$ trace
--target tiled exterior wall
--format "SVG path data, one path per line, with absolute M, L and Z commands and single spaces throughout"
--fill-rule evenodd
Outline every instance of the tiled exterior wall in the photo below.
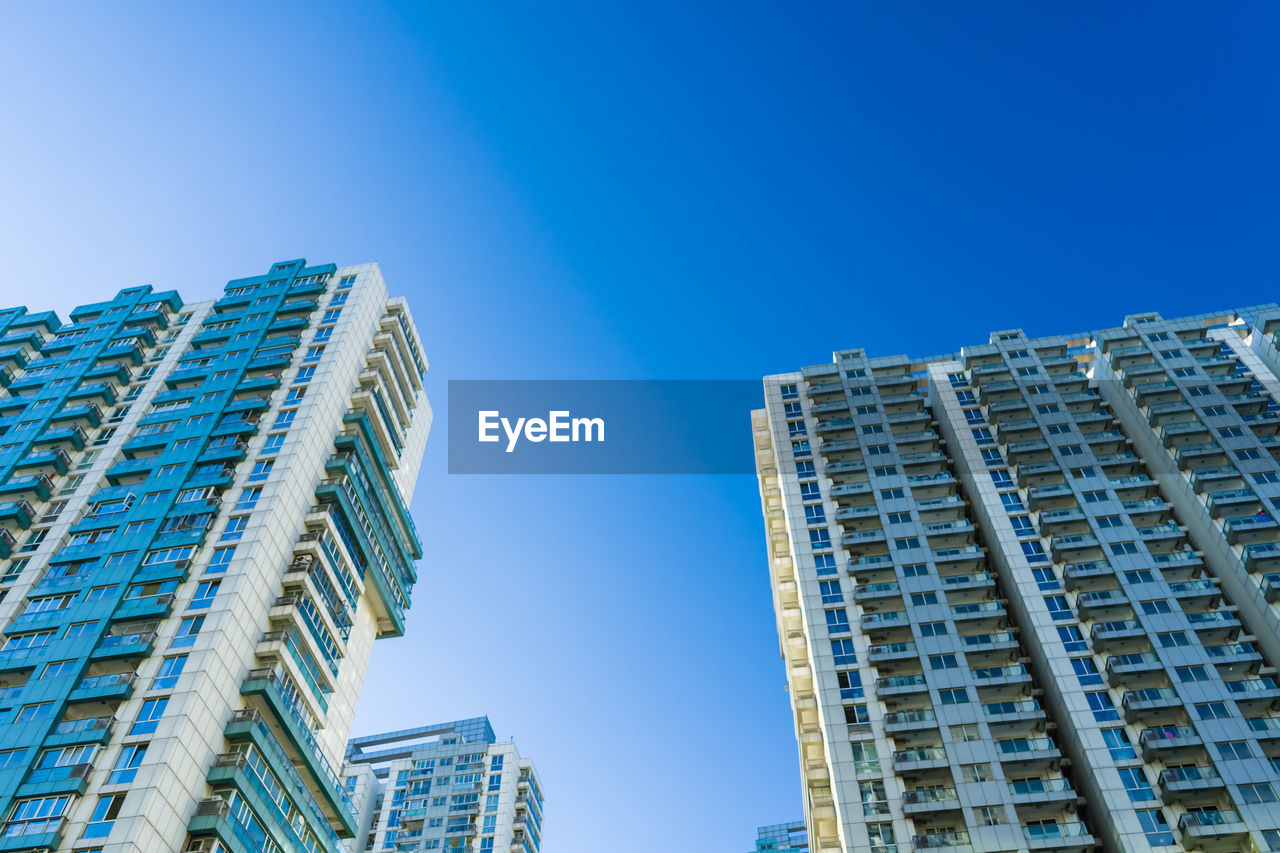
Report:
M 390 299 L 376 267 L 308 266 L 301 260 L 275 264 L 266 275 L 231 282 L 219 301 L 184 307 L 178 295 L 136 288 L 72 312 L 70 325 L 16 308 L 0 315 L 0 360 L 8 370 L 0 410 L 0 514 L 3 567 L 0 667 L 10 724 L 1 729 L 0 849 L 272 851 L 334 849 L 357 828 L 337 772 L 374 637 L 400 634 L 420 548 L 406 511 L 430 422 L 419 342 L 403 302 Z
M 837 352 L 832 364 L 766 379 L 766 407 L 753 421 L 779 628 L 796 717 L 811 843 L 816 850 L 890 850 L 944 846 L 984 851 L 1035 849 L 1280 849 L 1280 691 L 1275 682 L 1280 555 L 1274 499 L 1280 496 L 1280 411 L 1275 359 L 1276 305 L 1166 321 L 1154 314 L 1129 317 L 1123 327 L 1079 335 L 1028 340 L 1019 329 L 993 333 L 988 344 L 932 359 L 869 358 L 860 350 Z
M 349 745 L 344 770 L 348 791 L 366 804 L 362 814 L 361 833 L 347 845 L 350 851 L 509 851 L 513 853 L 539 853 L 543 829 L 544 798 L 540 780 L 531 761 L 521 758 L 513 742 L 497 742 L 487 717 L 471 719 L 354 739 Z

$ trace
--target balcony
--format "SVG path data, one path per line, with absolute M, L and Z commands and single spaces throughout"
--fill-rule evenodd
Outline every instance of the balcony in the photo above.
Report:
M 1127 614 L 1132 614 L 1132 605 L 1128 597 L 1121 591 L 1117 589 L 1102 589 L 1093 591 L 1081 592 L 1076 599 L 1076 607 L 1081 618 L 1090 620 Z
M 877 678 L 875 684 L 877 696 L 882 698 L 893 696 L 915 694 L 927 692 L 928 688 L 925 678 L 921 673 Z
M 976 569 L 981 567 L 984 559 L 984 549 L 976 544 L 956 547 L 933 550 L 932 555 L 935 563 L 939 566 L 940 570 L 946 567 L 963 567 Z
M 1096 623 L 1090 631 L 1090 636 L 1096 650 L 1103 651 L 1131 649 L 1136 646 L 1148 644 L 1149 640 L 1146 630 L 1137 620 L 1128 619 Z
M 986 589 L 994 588 L 994 579 L 987 571 L 942 576 L 941 580 L 947 588 L 947 592 Z
M 1206 502 L 1212 517 L 1220 517 L 1228 513 L 1235 515 L 1251 516 L 1256 514 L 1257 510 L 1261 505 L 1261 499 L 1253 490 L 1246 488 L 1239 488 L 1212 492 L 1206 497 Z
M 1202 468 L 1195 470 L 1190 477 L 1191 483 L 1198 493 L 1211 489 L 1218 490 L 1233 490 L 1243 487 L 1244 481 L 1243 476 L 1239 470 L 1232 466 L 1215 466 L 1217 467 Z
M 939 849 L 972 848 L 968 831 L 940 831 L 913 835 L 912 843 L 913 849 Z
M 1096 842 L 1086 825 L 1079 821 L 1064 823 L 1049 823 L 1024 826 L 1023 831 L 1026 847 L 1029 851 L 1044 850 L 1072 851 L 1072 853 L 1085 853 L 1093 850 Z
M 917 709 L 913 710 L 887 713 L 884 717 L 884 725 L 886 733 L 902 733 L 937 728 L 936 715 L 932 709 Z
M 1137 687 L 1154 685 L 1166 680 L 1164 664 L 1154 652 L 1133 653 L 1112 655 L 1107 660 L 1105 667 L 1108 683 L 1113 686 Z
M 1028 495 L 1029 508 L 1035 511 L 1049 508 L 1071 506 L 1075 505 L 1076 499 L 1071 487 L 1062 483 L 1050 485 L 1037 486 L 1030 489 Z
M 1280 573 L 1274 572 L 1265 575 L 1261 583 L 1261 589 L 1267 601 L 1273 603 L 1280 600 Z
M 1082 510 L 1077 507 L 1041 511 L 1038 516 L 1037 521 L 1042 534 L 1052 536 L 1083 532 L 1088 530 L 1087 518 Z
M 1051 778 L 1047 779 L 1028 779 L 1008 783 L 1009 794 L 1008 801 L 1018 807 L 1037 806 L 1045 806 L 1056 811 L 1069 807 L 1073 808 L 1078 804 L 1079 797 L 1066 778 Z
M 1224 610 L 1214 610 L 1206 612 L 1186 614 L 1186 619 L 1196 631 L 1203 644 L 1219 643 L 1231 638 L 1240 629 L 1241 624 L 1238 618 L 1234 613 Z
M 1246 569 L 1250 572 L 1269 572 L 1280 568 L 1280 542 L 1265 542 L 1256 544 L 1246 545 L 1244 549 L 1244 561 Z
M 1166 424 L 1159 429 L 1165 448 L 1177 448 L 1190 443 L 1201 442 L 1209 436 L 1209 429 L 1199 420 L 1186 421 Z
M 945 768 L 949 766 L 949 760 L 944 749 L 939 746 L 923 746 L 896 751 L 892 753 L 892 760 L 895 772 L 903 772 Z
M 43 743 L 46 747 L 76 744 L 105 743 L 110 740 L 116 721 L 114 715 L 74 719 L 65 719 L 56 724 Z
M 1100 550 L 1100 544 L 1096 536 L 1092 534 L 1077 534 L 1054 537 L 1051 541 L 1051 557 L 1054 562 L 1065 562 L 1088 551 L 1095 550 Z
M 1062 755 L 1051 737 L 1024 737 L 996 740 L 995 743 L 1001 763 L 1009 767 L 1005 774 L 1033 772 L 1037 769 L 1055 768 L 1059 766 Z
M 983 710 L 989 724 L 994 725 L 1000 724 L 1019 723 L 1035 724 L 1042 722 L 1045 718 L 1045 713 L 1037 701 L 1033 699 L 988 703 L 983 704 Z
M 960 808 L 957 792 L 955 788 L 946 787 L 918 790 L 905 791 L 903 795 L 904 812 L 909 815 L 913 814 L 930 813 L 943 810 Z
M 873 664 L 904 660 L 914 660 L 918 658 L 915 642 L 901 642 L 876 645 L 868 647 L 868 662 Z
M 1140 744 L 1144 760 L 1149 761 L 1159 760 L 1168 763 L 1179 761 L 1203 754 L 1204 746 L 1203 740 L 1192 727 L 1181 725 L 1162 725 L 1147 728 L 1140 734 Z
M 53 492 L 53 485 L 51 480 L 46 474 L 34 474 L 25 476 L 11 477 L 0 486 L 0 496 L 12 499 L 27 499 L 34 498 L 39 502 L 45 502 Z
M 1184 712 L 1183 701 L 1172 687 L 1154 687 L 1127 690 L 1123 696 L 1122 703 L 1126 722 L 1133 723 L 1168 718 L 1171 714 Z
M 1280 687 L 1271 676 L 1258 677 L 1224 681 L 1225 687 L 1245 715 L 1258 714 L 1268 711 L 1280 710 Z
M 1235 850 L 1249 839 L 1249 830 L 1237 812 L 1231 809 L 1208 809 L 1200 811 L 1190 811 L 1182 815 L 1178 822 L 1182 842 L 1188 849 Z
M 967 656 L 985 652 L 1005 652 L 1017 649 L 1018 645 L 1015 635 L 1010 631 L 999 631 L 991 633 L 965 636 L 960 637 Z
M 84 701 L 123 701 L 132 695 L 137 677 L 134 672 L 124 672 L 84 677 L 69 694 L 68 700 L 73 702 Z
M 1205 795 L 1216 795 L 1224 791 L 1225 784 L 1215 768 L 1211 766 L 1192 765 L 1165 769 L 1159 773 L 1159 784 L 1162 801 L 1171 802 L 1204 801 Z
M 977 681 L 977 686 L 984 696 L 1005 694 L 1009 691 L 1000 688 L 1011 688 L 1015 691 L 1022 692 L 1031 679 L 1030 674 L 1025 665 L 1018 663 L 1004 666 L 978 667 L 972 670 L 973 676 Z
M 880 516 L 879 511 L 879 507 L 875 504 L 869 504 L 857 506 L 842 506 L 838 508 L 835 514 L 836 521 L 856 521 L 872 519 L 878 520 Z
M 1249 516 L 1239 516 L 1225 519 L 1223 523 L 1224 530 L 1229 544 L 1252 545 L 1261 542 L 1274 540 L 1280 527 L 1274 519 L 1262 511 L 1257 514 Z
M 1028 488 L 1062 483 L 1064 476 L 1063 468 L 1056 462 L 1029 462 L 1017 466 L 1017 485 L 1022 488 Z
M 1069 563 L 1062 572 L 1067 591 L 1076 591 L 1084 589 L 1097 589 L 1114 584 L 1115 580 L 1115 572 L 1110 563 L 1104 560 Z
M 1183 607 L 1202 608 L 1213 607 L 1217 605 L 1221 598 L 1221 594 L 1215 579 L 1204 578 L 1170 583 L 1169 587 L 1173 596 Z
M 860 584 L 854 587 L 853 596 L 856 603 L 863 604 L 895 598 L 900 599 L 901 594 L 898 582 L 884 582 L 878 583 Z

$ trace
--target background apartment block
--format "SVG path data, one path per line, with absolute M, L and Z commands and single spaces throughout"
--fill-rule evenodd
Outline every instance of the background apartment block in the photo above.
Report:
M 421 548 L 407 511 L 431 420 L 421 383 L 427 366 L 407 306 L 389 296 L 376 266 L 310 266 L 298 260 L 274 264 L 265 275 L 230 282 L 218 301 L 184 305 L 177 294 L 138 286 L 72 312 L 69 323 L 18 308 L 0 312 L 0 574 L 0 681 L 0 716 L 0 850 L 330 852 L 358 828 L 338 770 L 374 638 L 401 634 Z
M 758 835 L 754 853 L 774 853 L 781 851 L 788 853 L 808 853 L 809 849 L 806 826 L 802 820 L 788 823 L 763 826 L 758 828 Z
M 1280 416 L 1277 347 L 1280 307 L 1273 304 L 1172 320 L 1149 314 L 1130 316 L 1119 329 L 1028 340 L 1019 329 L 993 333 L 988 344 L 933 358 L 868 358 L 863 350 L 837 351 L 832 363 L 765 379 L 766 409 L 752 415 L 774 597 L 804 776 L 806 818 L 814 850 L 888 850 L 948 847 L 981 851 L 1025 850 L 1280 849 L 1280 689 L 1273 675 L 1280 652 L 1280 506 Z
M 352 851 L 402 851 L 437 850 L 536 853 L 540 848 L 544 804 L 541 784 L 531 760 L 521 758 L 513 742 L 498 742 L 487 717 L 481 717 L 357 738 L 350 741 L 343 770 L 346 788 L 358 806 L 360 832 L 347 848 Z

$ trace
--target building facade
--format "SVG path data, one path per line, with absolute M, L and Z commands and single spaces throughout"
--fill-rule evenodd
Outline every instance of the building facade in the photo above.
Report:
M 218 301 L 184 305 L 178 294 L 139 286 L 71 312 L 70 323 L 20 308 L 0 312 L 0 626 L 0 715 L 0 850 L 261 852 L 333 851 L 358 828 L 338 771 L 374 638 L 401 635 L 421 548 L 407 511 L 431 420 L 422 382 L 427 363 L 404 300 L 389 298 L 376 264 L 340 268 L 297 260 L 274 264 L 266 274 L 230 282 Z
M 802 820 L 788 823 L 763 826 L 758 828 L 758 835 L 754 853 L 771 853 L 775 851 L 786 851 L 786 853 L 809 853 L 806 825 Z
M 541 784 L 532 761 L 521 758 L 513 742 L 498 742 L 487 717 L 469 719 L 357 738 L 350 741 L 343 770 L 346 788 L 358 806 L 360 832 L 347 848 L 352 851 L 503 851 L 507 853 L 538 853 L 541 844 L 544 802 Z
M 1274 671 L 1280 656 L 1280 415 L 1279 306 L 1273 304 L 1169 320 L 1154 314 L 1133 315 L 1118 328 L 1030 340 L 1019 329 L 993 333 L 986 344 L 933 358 L 869 357 L 862 349 L 836 352 L 832 363 L 765 379 L 766 408 L 752 417 L 777 623 L 799 743 L 809 840 L 815 850 L 884 851 L 940 847 L 974 850 L 1280 850 L 1280 690 Z

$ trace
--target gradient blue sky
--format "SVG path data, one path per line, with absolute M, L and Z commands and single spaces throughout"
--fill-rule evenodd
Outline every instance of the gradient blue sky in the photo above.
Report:
M 428 388 L 440 413 L 414 506 L 427 550 L 406 637 L 378 648 L 357 720 L 357 734 L 484 713 L 538 763 L 548 791 L 547 853 L 748 850 L 756 827 L 801 815 L 794 743 L 774 632 L 755 482 L 749 477 L 450 477 L 445 474 L 444 391 L 447 378 L 751 378 L 828 360 L 833 349 L 861 345 L 878 354 L 946 352 L 1014 325 L 1039 335 L 1115 324 L 1127 312 L 1155 309 L 1172 315 L 1273 299 L 1280 191 L 1276 4 L 1081 3 L 645 4 L 12 4 L 0 5 L 0 259 L 0 303 L 66 309 L 141 281 L 208 299 L 231 277 L 260 273 L 274 259 L 380 263 L 393 290 L 409 297 L 433 365 Z

